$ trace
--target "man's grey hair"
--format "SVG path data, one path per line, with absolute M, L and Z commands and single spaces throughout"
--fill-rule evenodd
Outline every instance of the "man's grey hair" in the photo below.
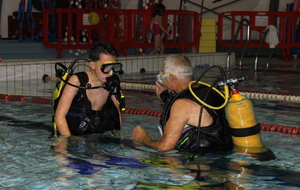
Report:
M 164 73 L 171 73 L 175 75 L 182 81 L 186 80 L 190 81 L 193 80 L 193 73 L 194 65 L 193 65 L 188 57 L 183 55 L 177 54 L 173 54 L 175 55 L 170 55 L 166 57 L 166 59 L 164 63 Z

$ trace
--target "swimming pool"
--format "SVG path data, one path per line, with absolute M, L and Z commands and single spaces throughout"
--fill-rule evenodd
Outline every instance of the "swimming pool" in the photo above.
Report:
M 155 189 L 225 189 L 225 187 L 229 189 L 300 189 L 300 184 L 298 177 L 300 173 L 298 157 L 300 153 L 300 138 L 294 135 L 267 131 L 261 133 L 263 144 L 273 152 L 276 157 L 276 160 L 261 161 L 250 154 L 246 154 L 244 150 L 235 150 L 226 154 L 204 155 L 199 155 L 193 158 L 188 155 L 183 155 L 175 151 L 165 152 L 158 152 L 131 142 L 131 132 L 136 125 L 142 125 L 148 130 L 150 135 L 155 139 L 160 137 L 157 127 L 160 118 L 144 115 L 124 114 L 124 123 L 121 138 L 111 138 L 109 131 L 105 136 L 93 135 L 88 135 L 70 138 L 66 151 L 59 150 L 53 150 L 54 139 L 48 138 L 51 133 L 51 105 L 35 104 L 30 102 L 31 96 L 27 96 L 29 101 L 12 101 L 0 100 L 0 137 L 1 155 L 0 187 L 7 189 Z M 251 71 L 241 70 L 233 70 L 230 76 L 243 76 L 248 78 L 238 86 L 241 91 L 267 92 L 298 95 L 300 94 L 298 81 L 300 77 L 297 73 L 279 73 L 262 71 L 255 74 Z M 258 100 L 253 100 L 258 120 L 262 123 L 300 127 L 299 103 L 292 103 L 276 101 Z M 161 106 L 153 92 L 143 92 L 135 90 L 125 90 L 126 102 L 127 107 L 140 109 L 161 111 Z M 29 89 L 15 80 L 15 86 L 7 90 L 29 91 L 40 92 L 33 96 L 51 97 L 50 90 L 54 84 L 40 81 L 32 82 L 34 89 Z M 121 80 L 131 82 L 154 83 L 156 74 L 151 73 L 137 74 L 121 75 Z M 205 80 L 211 83 L 217 76 L 213 72 L 206 75 Z

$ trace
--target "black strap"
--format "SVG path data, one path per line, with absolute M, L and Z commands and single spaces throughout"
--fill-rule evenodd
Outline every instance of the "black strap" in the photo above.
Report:
M 87 73 L 85 72 L 81 72 L 74 74 L 77 75 L 78 78 L 80 82 L 80 86 L 85 87 L 87 84 L 89 79 Z
M 91 104 L 88 100 L 87 94 L 86 93 L 86 89 L 79 88 L 79 95 L 82 96 L 83 96 L 83 102 L 86 114 L 89 115 L 93 114 L 91 112 Z M 80 86 L 82 87 L 86 87 L 88 83 L 89 78 L 88 77 L 87 73 L 85 72 L 80 72 L 75 74 L 77 75 L 77 76 L 80 82 Z
M 258 122 L 256 125 L 248 128 L 238 129 L 231 128 L 231 132 L 232 136 L 237 137 L 245 137 L 257 134 L 260 132 L 260 125 Z

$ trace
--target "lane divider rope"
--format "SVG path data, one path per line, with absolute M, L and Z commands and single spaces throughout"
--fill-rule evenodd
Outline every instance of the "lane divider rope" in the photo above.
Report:
M 271 124 L 266 124 L 260 123 L 261 130 L 264 131 L 270 131 L 283 133 L 296 135 L 300 135 L 300 127 L 296 127 L 286 126 Z M 123 112 L 126 114 L 139 115 L 146 115 L 156 117 L 161 117 L 162 113 L 161 111 L 148 110 L 144 109 L 129 108 L 125 108 L 127 109 Z M 4 99 L 16 101 L 27 101 L 27 98 L 22 96 L 14 96 L 16 95 L 9 96 L 6 94 L 0 94 L 0 99 Z M 52 99 L 46 98 L 41 98 L 35 97 L 31 99 L 30 102 L 40 104 L 45 104 L 52 105 Z
M 241 94 L 248 97 L 250 99 L 264 100 L 275 101 L 281 101 L 293 103 L 300 103 L 300 96 L 294 95 L 280 94 L 268 93 L 256 92 L 240 91 Z M 128 82 L 121 82 L 121 85 L 122 89 L 142 90 L 146 90 L 155 92 L 156 86 L 151 84 L 130 83 Z
M 15 95 L 0 94 L 0 99 L 4 99 L 12 101 L 27 101 L 27 98 L 23 96 Z

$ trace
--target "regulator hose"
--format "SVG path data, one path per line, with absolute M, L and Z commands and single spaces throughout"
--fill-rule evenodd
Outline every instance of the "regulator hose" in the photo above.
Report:
M 62 77 L 67 73 L 69 74 L 67 75 L 72 75 L 73 73 L 73 68 L 75 64 L 77 61 L 82 60 L 88 62 L 90 62 L 90 60 L 82 58 L 78 58 L 74 60 L 73 60 L 69 67 L 68 68 L 64 65 L 62 63 L 58 62 L 55 64 L 56 77 L 57 77 L 66 84 L 67 84 L 74 87 L 81 89 L 91 89 L 104 88 L 105 86 L 103 85 L 91 87 L 89 86 L 86 87 L 78 86 L 68 82 L 68 80 L 69 76 L 67 77 Z M 58 65 L 61 68 L 60 70 L 58 67 Z M 65 78 L 67 79 L 64 79 Z
M 215 65 L 206 69 L 199 77 L 196 81 L 191 81 L 188 86 L 191 93 L 194 97 L 197 100 L 203 105 L 209 108 L 219 110 L 217 109 L 222 109 L 227 104 L 229 97 L 229 89 L 227 84 L 224 85 L 224 94 L 218 89 L 214 87 L 216 83 L 212 85 L 210 85 L 206 83 L 200 81 L 205 74 L 210 70 L 214 68 L 218 68 L 220 70 L 223 80 L 227 82 L 228 78 L 226 74 L 224 69 L 221 66 Z M 205 100 L 201 100 L 194 92 L 192 87 L 199 84 L 201 84 L 206 86 L 210 88 L 208 91 L 206 96 L 207 96 L 211 89 L 217 92 L 220 96 L 224 98 L 224 103 L 221 105 L 217 107 L 209 105 L 210 104 L 205 103 Z

